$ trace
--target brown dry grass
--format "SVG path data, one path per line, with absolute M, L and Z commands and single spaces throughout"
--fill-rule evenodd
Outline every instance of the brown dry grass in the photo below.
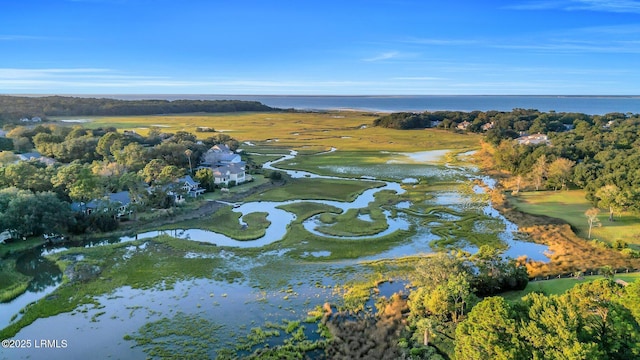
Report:
M 518 225 L 520 231 L 528 235 L 532 241 L 549 246 L 549 255 L 550 261 L 546 263 L 533 261 L 529 259 L 518 259 L 525 263 L 530 277 L 544 277 L 557 275 L 568 274 L 578 271 L 585 273 L 592 271 L 596 272 L 601 268 L 608 265 L 617 270 L 636 269 L 640 268 L 640 259 L 633 259 L 626 257 L 619 252 L 608 248 L 600 247 L 576 235 L 569 225 L 558 219 L 544 216 L 527 214 L 510 207 L 502 191 L 493 189 L 491 196 L 493 206 L 511 221 Z
M 366 313 L 355 313 L 345 312 L 332 314 L 330 308 L 326 312 L 323 322 L 331 332 L 332 338 L 326 350 L 327 357 L 331 359 L 399 359 L 401 352 L 397 345 L 398 339 L 402 330 L 406 325 L 404 315 L 408 310 L 407 302 L 395 293 L 382 311 L 376 316 Z

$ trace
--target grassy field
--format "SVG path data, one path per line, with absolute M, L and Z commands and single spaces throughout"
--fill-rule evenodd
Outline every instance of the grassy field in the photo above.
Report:
M 196 128 L 202 126 L 212 127 L 217 131 L 227 134 L 242 142 L 251 141 L 260 147 L 266 145 L 318 152 L 333 147 L 345 150 L 421 151 L 435 149 L 469 149 L 478 147 L 481 136 L 473 134 L 460 134 L 439 130 L 395 130 L 370 126 L 376 117 L 368 113 L 348 112 L 312 113 L 254 113 L 200 114 L 112 117 L 97 117 L 82 125 L 91 128 L 113 126 L 121 130 L 134 130 L 144 136 L 152 126 L 166 132 L 189 131 L 202 138 L 218 135 L 212 132 L 196 132 Z M 251 146 L 244 146 L 249 151 L 253 151 Z
M 557 295 L 562 294 L 569 290 L 578 284 L 595 280 L 604 277 L 600 275 L 595 275 L 591 276 L 586 276 L 578 278 L 566 278 L 529 282 L 525 289 L 520 291 L 511 291 L 500 295 L 509 300 L 517 300 L 526 295 L 533 292 L 538 292 L 547 295 Z M 627 274 L 616 274 L 614 279 L 619 279 L 628 282 L 632 282 L 640 280 L 640 273 L 631 273 Z
M 584 238 L 588 237 L 588 222 L 584 213 L 593 206 L 585 198 L 585 192 L 581 190 L 572 190 L 568 191 L 556 191 L 522 192 L 517 197 L 511 197 L 507 200 L 520 211 L 538 215 L 544 215 L 564 220 L 576 230 L 576 234 Z M 615 216 L 615 222 L 608 222 L 608 212 L 604 210 L 599 214 L 599 219 L 602 226 L 593 228 L 591 238 L 605 241 L 611 243 L 617 240 L 622 240 L 630 244 L 640 245 L 640 217 L 629 213 L 624 213 Z

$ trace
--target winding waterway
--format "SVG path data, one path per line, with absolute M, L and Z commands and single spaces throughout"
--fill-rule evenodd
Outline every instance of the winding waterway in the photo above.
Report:
M 158 318 L 156 311 L 173 311 L 178 308 L 196 312 L 199 307 L 186 301 L 184 297 L 206 299 L 201 290 L 194 290 L 192 281 L 177 283 L 175 290 L 153 291 L 122 289 L 120 295 L 101 296 L 99 300 L 101 307 L 111 318 L 101 318 L 100 325 L 91 323 L 91 314 L 96 315 L 98 311 L 88 310 L 81 316 L 65 313 L 46 319 L 40 319 L 20 331 L 19 336 L 42 336 L 47 328 L 58 326 L 63 335 L 81 340 L 85 333 L 103 337 L 98 345 L 105 347 L 117 340 L 121 343 L 113 355 L 129 358 L 141 357 L 139 349 L 128 352 L 127 342 L 122 342 L 123 332 L 132 332 L 148 321 Z M 233 211 L 244 215 L 256 212 L 266 212 L 269 225 L 264 236 L 254 241 L 239 241 L 215 232 L 197 229 L 180 229 L 168 231 L 152 231 L 130 236 L 83 244 L 87 247 L 152 238 L 161 234 L 228 247 L 261 247 L 280 240 L 284 237 L 291 222 L 295 220 L 295 215 L 280 208 L 285 205 L 303 202 L 312 202 L 335 207 L 344 211 L 366 208 L 379 191 L 393 191 L 400 195 L 405 192 L 400 183 L 411 184 L 414 179 L 399 182 L 378 180 L 374 177 L 368 176 L 364 178 L 346 178 L 356 181 L 378 182 L 385 185 L 363 191 L 353 202 L 319 200 L 259 201 L 250 202 L 234 207 Z M 22 255 L 18 260 L 19 271 L 36 277 L 25 293 L 8 303 L 0 304 L 0 326 L 5 327 L 20 317 L 19 312 L 25 306 L 52 293 L 62 280 L 62 275 L 57 267 L 44 257 L 48 253 L 65 250 L 65 247 L 51 248 L 42 247 Z M 242 320 L 251 321 L 264 317 L 259 306 L 255 305 L 256 291 L 250 284 L 227 284 L 211 280 L 197 279 L 198 287 L 222 289 L 230 295 L 223 300 L 225 311 L 243 312 Z M 517 226 L 506 219 L 489 205 L 484 204 L 482 212 L 504 224 L 504 229 L 497 236 L 508 245 L 505 255 L 512 257 L 527 255 L 533 260 L 544 261 L 548 260 L 544 254 L 546 247 L 516 239 Z M 436 238 L 427 227 L 417 227 L 416 233 L 411 239 L 385 252 L 357 260 L 388 258 L 430 252 L 429 243 Z M 398 215 L 392 217 L 390 211 L 383 211 L 388 225 L 384 231 L 374 235 L 363 236 L 335 237 L 347 241 L 354 241 L 385 236 L 399 230 L 407 230 L 414 224 L 409 217 L 398 211 Z M 308 308 L 310 303 L 317 303 L 330 295 L 327 291 L 310 286 L 312 279 L 300 282 L 298 293 L 305 295 L 290 303 L 291 307 Z M 279 169 L 276 165 L 281 162 L 294 159 L 298 154 L 294 150 L 290 154 L 265 164 L 264 169 L 284 171 L 293 178 L 345 179 L 345 177 L 324 176 L 304 171 Z M 165 305 L 155 306 L 146 302 L 145 306 L 156 309 L 139 316 L 132 311 L 124 327 L 122 323 L 128 317 L 123 313 L 132 303 L 149 301 Z M 258 266 L 264 259 L 280 259 L 282 253 L 265 253 L 249 264 L 243 259 L 233 258 L 239 270 Z M 317 229 L 323 225 L 316 217 L 311 217 L 303 223 L 304 228 L 312 234 L 327 238 L 331 237 Z M 441 205 L 454 207 L 465 201 L 459 195 L 442 193 L 436 199 Z M 70 353 L 79 356 L 91 354 L 88 346 L 79 346 L 76 352 L 48 353 L 47 358 L 68 358 Z M 445 153 L 441 152 L 430 154 L 425 152 L 412 156 L 412 163 L 441 156 Z M 468 179 L 476 179 L 480 176 L 468 168 L 442 170 L 465 172 Z M 324 257 L 331 253 L 320 249 L 302 256 Z M 271 304 L 272 316 L 276 318 L 288 312 Z M 20 356 L 42 357 L 43 352 L 21 352 Z M 410 207 L 410 203 L 405 202 L 395 205 L 399 209 Z M 245 305 L 241 309 L 229 310 L 238 305 L 238 301 Z M 291 276 L 310 277 L 306 272 Z M 368 221 L 372 220 L 363 215 L 359 220 Z M 344 266 L 342 265 L 324 264 L 323 267 Z M 132 251 L 141 251 L 140 247 L 133 247 Z M 113 330 L 118 336 L 109 335 Z M 178 296 L 181 292 L 187 295 Z

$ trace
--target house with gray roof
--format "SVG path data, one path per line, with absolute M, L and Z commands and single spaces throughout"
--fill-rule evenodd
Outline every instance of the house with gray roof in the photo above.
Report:
M 214 178 L 214 183 L 227 185 L 231 182 L 235 182 L 235 184 L 239 184 L 244 182 L 248 180 L 245 170 L 245 163 L 234 163 L 232 164 L 223 165 L 212 169 Z
M 205 191 L 205 189 L 200 187 L 200 183 L 194 180 L 190 175 L 186 175 L 178 180 L 178 185 L 188 196 L 192 197 L 196 197 L 203 194 Z
M 49 157 L 43 156 L 38 152 L 33 151 L 35 152 L 29 152 L 20 154 L 16 154 L 16 155 L 19 159 L 19 161 L 30 161 L 32 160 L 41 162 L 47 165 L 52 165 L 58 162 L 54 159 Z
M 213 167 L 242 162 L 241 156 L 235 153 L 229 149 L 226 145 L 222 144 L 217 144 L 207 151 L 202 157 L 201 165 L 207 167 Z
M 72 210 L 84 213 L 88 215 L 97 210 L 102 209 L 106 211 L 113 208 L 116 212 L 116 216 L 119 218 L 132 212 L 130 208 L 131 202 L 131 197 L 129 191 L 119 191 L 121 192 L 107 194 L 102 198 L 93 200 L 87 203 L 81 202 L 75 202 L 71 204 Z

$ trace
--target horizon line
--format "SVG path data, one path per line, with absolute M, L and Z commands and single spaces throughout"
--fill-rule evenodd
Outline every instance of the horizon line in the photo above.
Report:
M 436 97 L 457 96 L 461 97 L 466 96 L 488 97 L 492 96 L 511 97 L 627 97 L 631 98 L 640 97 L 640 94 L 255 94 L 211 93 L 0 93 L 0 96 L 15 96 L 36 97 L 59 96 L 77 97 L 98 96 L 241 96 L 245 97 L 250 96 L 273 97 L 425 97 L 432 96 Z

